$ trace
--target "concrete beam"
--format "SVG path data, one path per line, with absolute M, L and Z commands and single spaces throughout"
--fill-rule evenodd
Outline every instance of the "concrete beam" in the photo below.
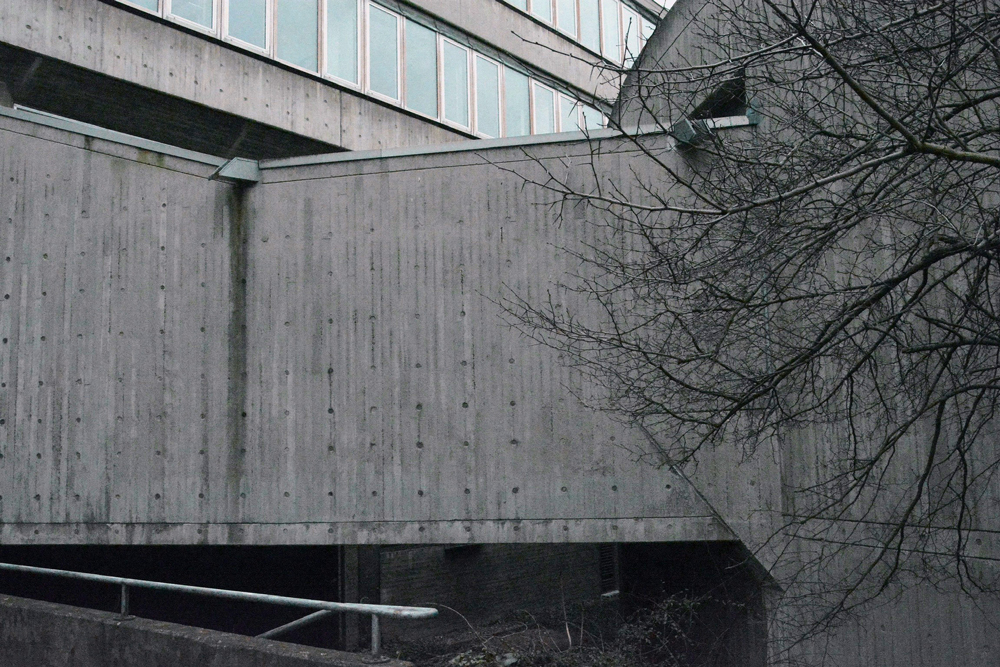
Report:
M 265 59 L 125 9 L 120 5 L 91 0 L 60 2 L 53 0 L 0 0 L 0 42 L 51 59 L 82 68 L 145 89 L 327 144 L 352 151 L 445 142 L 463 139 L 466 135 L 410 115 L 402 111 Z

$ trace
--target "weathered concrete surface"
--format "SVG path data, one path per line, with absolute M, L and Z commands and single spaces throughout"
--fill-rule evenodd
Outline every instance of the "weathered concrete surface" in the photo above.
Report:
M 181 665 L 208 667 L 359 667 L 366 664 L 364 655 L 284 643 L 133 617 L 125 620 L 113 613 L 3 595 L 0 599 L 0 663 L 6 667 L 174 667 Z M 390 667 L 406 667 L 412 664 L 394 659 L 380 664 Z
M 0 522 L 4 543 L 207 544 L 302 544 L 685 541 L 731 539 L 732 534 L 681 475 L 639 459 L 643 438 L 579 403 L 572 390 L 591 391 L 583 377 L 563 367 L 554 351 L 530 343 L 509 327 L 497 302 L 507 286 L 525 295 L 545 294 L 576 262 L 554 248 L 589 235 L 593 228 L 570 207 L 562 224 L 550 215 L 559 195 L 543 188 L 523 188 L 522 174 L 541 176 L 535 157 L 575 179 L 587 178 L 591 146 L 583 140 L 544 146 L 507 145 L 489 150 L 267 169 L 264 183 L 245 189 L 208 179 L 214 167 L 7 117 L 0 119 L 0 294 Z M 602 143 L 601 168 L 620 175 L 636 163 L 636 151 L 620 141 Z
M 0 0 L 0 42 L 7 44 L 191 102 L 350 150 L 419 145 L 457 140 L 466 136 L 302 73 L 209 39 L 99 0 Z

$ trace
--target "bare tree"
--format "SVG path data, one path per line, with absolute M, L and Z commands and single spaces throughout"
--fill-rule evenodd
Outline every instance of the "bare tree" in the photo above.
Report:
M 776 444 L 789 457 L 810 456 L 785 470 L 781 520 L 772 538 L 792 563 L 782 606 L 795 643 L 827 630 L 853 611 L 909 584 L 950 581 L 971 594 L 996 590 L 996 554 L 985 553 L 978 530 L 997 530 L 1000 373 L 1000 7 L 998 0 L 716 0 L 680 2 L 682 17 L 661 29 L 628 77 L 613 123 L 626 128 L 655 123 L 681 138 L 682 168 L 634 140 L 647 157 L 630 186 L 572 187 L 551 172 L 541 185 L 560 194 L 563 205 L 588 206 L 608 242 L 574 250 L 586 268 L 564 285 L 599 308 L 576 311 L 511 295 L 508 305 L 528 334 L 557 348 L 608 391 L 600 406 L 643 428 L 663 451 L 662 464 L 689 465 L 713 447 L 750 457 L 763 443 Z M 753 131 L 713 132 L 704 119 L 750 113 L 762 119 Z

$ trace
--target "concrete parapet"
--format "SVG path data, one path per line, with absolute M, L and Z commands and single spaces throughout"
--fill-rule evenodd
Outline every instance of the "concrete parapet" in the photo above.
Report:
M 368 656 L 261 639 L 133 617 L 124 620 L 117 614 L 10 596 L 0 596 L 0 664 L 10 667 L 120 667 L 139 665 L 146 667 L 174 667 L 178 665 L 197 665 L 201 667 L 358 667 L 372 663 Z M 378 663 L 386 667 L 408 667 L 411 663 L 394 660 Z

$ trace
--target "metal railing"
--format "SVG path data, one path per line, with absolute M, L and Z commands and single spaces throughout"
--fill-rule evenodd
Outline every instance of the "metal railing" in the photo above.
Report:
M 261 638 L 271 638 L 309 624 L 336 612 L 346 612 L 370 614 L 372 618 L 372 637 L 371 652 L 374 657 L 380 657 L 381 643 L 380 617 L 411 619 L 423 619 L 437 616 L 438 610 L 433 608 L 359 603 L 345 603 L 212 588 L 160 582 L 5 563 L 0 563 L 0 570 L 53 576 L 116 585 L 120 586 L 120 614 L 123 619 L 129 618 L 129 588 L 138 588 L 208 596 L 219 598 L 281 605 L 318 610 L 304 617 L 268 631 L 257 636 Z

